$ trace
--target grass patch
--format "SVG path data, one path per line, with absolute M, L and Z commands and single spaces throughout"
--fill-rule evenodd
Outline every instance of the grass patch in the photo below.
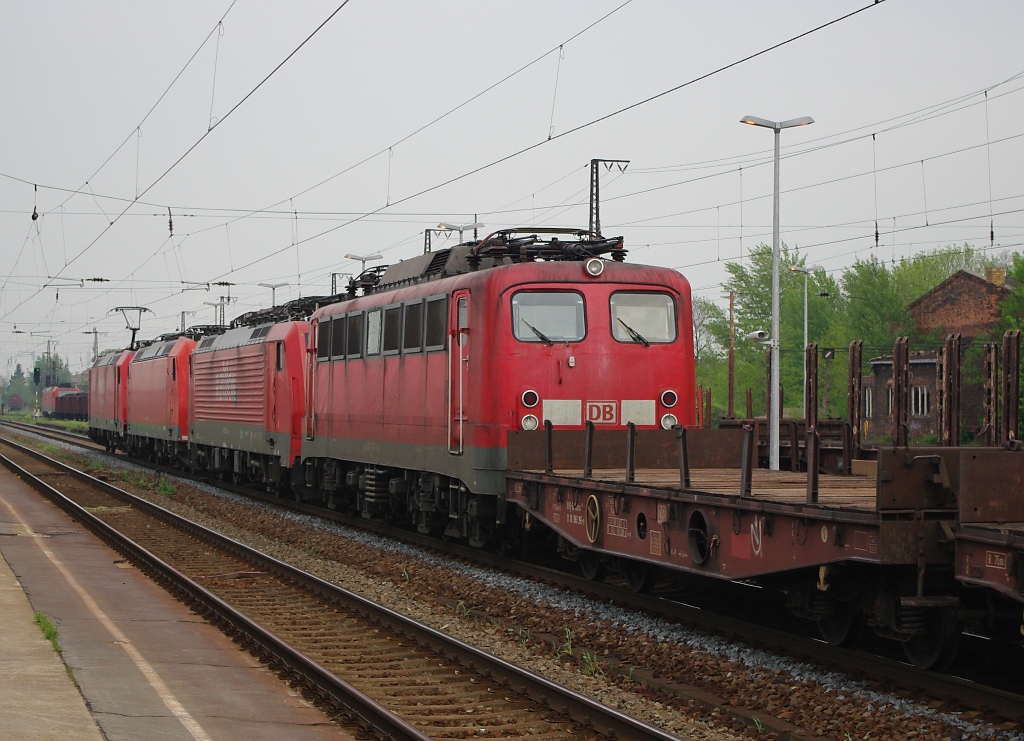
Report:
M 156 486 L 156 492 L 163 497 L 171 497 L 176 491 L 175 486 L 169 481 L 167 479 L 161 478 Z
M 41 612 L 34 613 L 34 621 L 41 629 L 45 638 L 49 640 L 55 652 L 60 653 L 62 650 L 57 640 L 59 635 L 59 631 L 46 614 Z

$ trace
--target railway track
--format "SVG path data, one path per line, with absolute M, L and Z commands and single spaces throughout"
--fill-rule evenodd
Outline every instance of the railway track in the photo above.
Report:
M 786 630 L 766 628 L 748 621 L 724 616 L 688 606 L 675 599 L 670 587 L 659 595 L 638 595 L 613 583 L 592 582 L 559 570 L 517 561 L 453 543 L 444 543 L 435 539 L 358 518 L 353 518 L 310 505 L 298 504 L 249 490 L 238 489 L 249 495 L 277 505 L 331 519 L 492 568 L 543 581 L 559 588 L 577 591 L 605 602 L 611 601 L 632 606 L 686 625 L 736 638 L 803 660 L 831 668 L 837 668 L 881 683 L 888 687 L 897 687 L 917 697 L 925 696 L 951 701 L 961 709 L 982 711 L 1010 721 L 1017 721 L 1024 716 L 1024 696 L 968 679 L 932 672 L 923 672 L 901 661 L 853 650 L 829 647 L 821 642 Z M 674 687 L 673 694 L 701 702 L 701 691 L 688 696 L 685 688 Z M 734 708 L 728 712 L 744 716 L 753 723 L 755 717 L 764 720 L 764 714 L 744 713 L 742 709 Z M 994 686 L 1006 682 L 1005 677 L 991 676 L 983 678 Z M 77 443 L 65 434 L 53 438 Z M 657 687 L 657 679 L 651 678 L 648 683 Z M 50 436 L 33 428 L 34 433 Z
M 324 581 L 188 521 L 172 513 L 9 440 L 0 440 L 2 462 L 204 615 L 316 701 L 380 737 L 410 739 L 443 738 L 519 738 L 580 739 L 599 735 L 665 741 L 674 737 Z

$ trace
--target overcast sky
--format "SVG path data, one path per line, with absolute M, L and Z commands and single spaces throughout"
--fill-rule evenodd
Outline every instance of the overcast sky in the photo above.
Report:
M 814 125 L 783 131 L 781 237 L 830 272 L 872 255 L 877 218 L 881 258 L 888 260 L 964 241 L 997 254 L 1024 243 L 1024 3 L 1007 1 L 765 2 L 638 0 L 439 2 L 388 0 L 282 2 L 177 2 L 6 2 L 0 40 L 0 371 L 5 375 L 53 342 L 75 371 L 89 364 L 95 327 L 101 348 L 123 347 L 129 338 L 117 305 L 147 306 L 141 338 L 189 324 L 214 322 L 212 303 L 231 292 L 228 319 L 271 302 L 265 283 L 284 283 L 277 300 L 329 293 L 332 273 L 351 273 L 359 267 L 343 255 L 380 253 L 390 263 L 422 253 L 424 228 L 477 219 L 491 229 L 530 224 L 587 227 L 590 159 L 629 159 L 628 169 L 601 175 L 603 234 L 625 236 L 629 260 L 677 268 L 689 278 L 695 294 L 720 300 L 726 262 L 771 239 L 772 132 L 737 123 L 746 114 L 779 120 L 812 115 Z M 795 40 L 789 40 L 860 9 L 866 10 Z M 230 281 L 229 287 L 194 285 Z

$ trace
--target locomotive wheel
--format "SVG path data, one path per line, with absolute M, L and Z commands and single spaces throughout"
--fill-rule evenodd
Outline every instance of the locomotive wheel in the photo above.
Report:
M 831 646 L 851 646 L 858 642 L 863 633 L 865 623 L 863 614 L 855 606 L 854 602 L 834 600 L 832 614 L 816 621 L 821 636 L 825 643 Z
M 653 589 L 658 577 L 658 571 L 657 567 L 652 565 L 634 561 L 629 561 L 625 564 L 624 573 L 627 584 L 630 590 L 635 593 L 648 593 Z
M 916 667 L 922 669 L 933 669 L 939 671 L 946 669 L 954 662 L 959 645 L 959 641 L 961 633 L 958 625 L 951 630 L 945 627 L 941 620 L 932 620 L 929 624 L 929 629 L 928 633 L 903 642 L 904 653 L 909 661 Z
M 583 576 L 590 581 L 603 581 L 606 573 L 604 565 L 601 561 L 599 555 L 591 551 L 583 551 L 579 558 L 579 563 Z

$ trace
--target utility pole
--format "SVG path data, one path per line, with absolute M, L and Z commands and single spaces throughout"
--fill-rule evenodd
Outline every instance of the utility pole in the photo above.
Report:
M 220 326 L 226 326 L 225 313 L 225 307 L 234 300 L 229 296 L 220 296 L 218 302 L 204 302 L 204 304 L 215 308 L 215 322 Z
M 589 229 L 592 234 L 600 234 L 601 230 L 599 211 L 600 204 L 599 191 L 599 165 L 603 163 L 609 172 L 613 166 L 618 166 L 620 172 L 624 172 L 630 161 L 623 160 L 592 159 L 590 177 L 590 214 Z
M 98 338 L 100 334 L 107 334 L 105 333 L 99 333 L 97 328 L 93 327 L 95 328 L 91 331 L 82 332 L 84 334 L 89 335 L 93 335 L 93 350 L 92 363 L 98 358 Z

